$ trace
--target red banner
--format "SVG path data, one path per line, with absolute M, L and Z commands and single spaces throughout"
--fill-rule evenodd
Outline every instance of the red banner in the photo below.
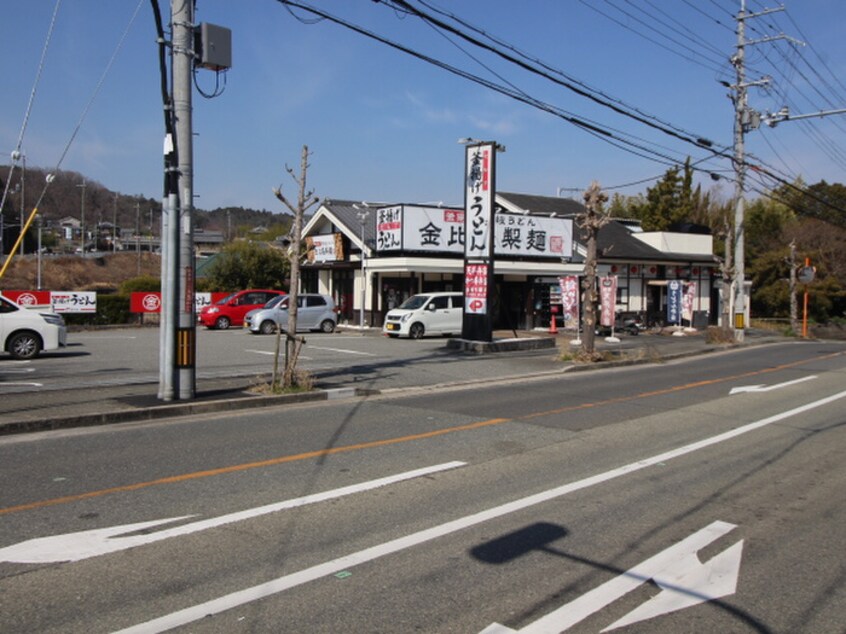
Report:
M 132 292 L 130 296 L 130 311 L 133 313 L 159 313 L 161 309 L 161 292 Z
M 569 326 L 577 326 L 579 318 L 579 278 L 576 276 L 568 276 L 559 278 L 559 283 L 561 287 L 561 292 L 563 309 L 563 313 L 565 324 Z
M 32 291 L 34 290 L 20 291 L 5 290 L 1 292 L 3 296 L 21 306 L 27 307 L 44 306 L 48 307 L 51 306 L 51 291 Z

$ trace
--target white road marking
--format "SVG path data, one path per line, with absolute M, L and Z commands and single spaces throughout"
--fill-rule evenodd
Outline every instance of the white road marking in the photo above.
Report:
M 176 536 L 185 535 L 280 511 L 338 498 L 366 491 L 431 474 L 464 466 L 466 463 L 454 461 L 402 473 L 341 488 L 195 522 L 149 534 L 120 536 L 145 529 L 190 518 L 192 515 L 156 520 L 33 539 L 0 549 L 0 561 L 19 563 L 47 563 L 76 561 L 152 543 Z
M 250 352 L 262 355 L 270 356 L 274 356 L 276 353 L 273 351 L 267 351 L 251 349 L 246 349 L 245 352 Z M 303 360 L 312 360 L 314 358 L 302 355 L 298 355 L 298 359 Z M 280 359 L 284 354 L 284 352 L 280 351 Z
M 729 440 L 799 414 L 812 410 L 846 397 L 846 390 L 833 395 L 715 436 L 602 473 L 473 514 L 381 544 L 242 590 L 121 630 L 115 634 L 157 634 L 284 591 L 380 558 L 483 523 L 620 477 Z
M 378 355 L 372 353 L 354 350 L 323 347 L 316 346 L 310 345 L 309 348 L 311 349 L 342 353 L 356 355 L 369 356 L 374 357 Z
M 31 382 L 7 382 L 3 381 L 5 382 L 0 383 L 0 388 L 5 387 L 43 387 L 43 383 Z
M 651 580 L 663 590 L 602 631 L 608 631 L 735 593 L 739 572 L 743 539 L 703 564 L 698 558 L 697 552 L 734 529 L 736 525 L 717 521 L 614 578 L 588 592 L 519 630 L 514 630 L 496 623 L 484 629 L 480 634 L 559 634 Z
M 729 395 L 752 392 L 767 392 L 804 382 L 818 378 L 815 374 L 808 376 L 777 384 L 769 386 L 759 385 L 741 386 L 732 388 L 729 393 Z

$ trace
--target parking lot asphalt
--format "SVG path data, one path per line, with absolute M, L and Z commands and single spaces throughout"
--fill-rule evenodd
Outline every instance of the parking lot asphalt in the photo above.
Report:
M 450 348 L 447 342 L 411 358 L 367 361 L 315 373 L 313 391 L 292 394 L 270 395 L 255 391 L 255 386 L 271 377 L 197 379 L 194 399 L 164 402 L 157 397 L 158 385 L 149 383 L 105 386 L 88 390 L 57 390 L 39 393 L 36 399 L 32 394 L 5 394 L 0 415 L 0 435 L 135 421 L 151 420 L 213 412 L 240 411 L 288 403 L 451 389 L 494 382 L 505 382 L 534 377 L 553 376 L 567 372 L 594 370 L 625 364 L 652 363 L 728 349 L 736 344 L 708 344 L 704 332 L 690 332 L 677 337 L 667 331 L 620 337 L 618 342 L 608 342 L 602 337 L 596 337 L 596 350 L 605 353 L 606 360 L 598 363 L 579 363 L 568 356 L 580 348 L 571 344 L 572 335 L 542 331 L 496 331 L 493 341 L 554 339 L 554 346 L 543 349 L 520 349 L 503 352 L 477 352 Z M 770 332 L 749 330 L 744 346 L 784 340 Z M 353 331 L 364 337 L 382 336 L 377 329 Z

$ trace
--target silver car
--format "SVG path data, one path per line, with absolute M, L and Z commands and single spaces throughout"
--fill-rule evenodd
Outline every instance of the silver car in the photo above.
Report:
M 317 330 L 327 333 L 332 333 L 335 329 L 337 322 L 337 316 L 334 300 L 328 295 L 309 293 L 302 293 L 297 296 L 297 331 L 304 331 Z M 271 334 L 276 332 L 278 327 L 287 328 L 288 320 L 288 307 L 289 295 L 269 301 L 264 307 L 251 311 L 245 316 L 244 327 L 254 334 Z

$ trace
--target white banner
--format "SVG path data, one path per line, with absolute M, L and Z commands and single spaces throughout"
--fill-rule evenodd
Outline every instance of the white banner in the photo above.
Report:
M 57 292 L 55 291 L 51 293 L 51 300 L 52 310 L 57 313 L 96 313 L 97 307 L 97 297 L 96 292 Z
M 465 180 L 465 259 L 485 259 L 491 257 L 491 225 L 493 224 L 494 162 L 495 144 L 490 144 L 466 146 Z
M 377 236 L 376 251 L 382 252 L 407 250 L 421 252 L 462 254 L 465 248 L 465 212 L 459 209 L 437 208 L 410 206 L 399 206 L 377 210 Z M 494 251 L 497 256 L 571 258 L 573 253 L 573 221 L 569 219 L 499 213 L 494 217 L 495 236 Z

